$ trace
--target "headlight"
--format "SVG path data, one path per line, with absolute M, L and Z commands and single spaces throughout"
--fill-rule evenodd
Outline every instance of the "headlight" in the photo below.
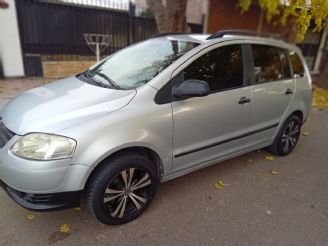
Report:
M 56 135 L 40 133 L 33 133 L 25 135 L 21 138 L 12 146 L 10 150 L 14 155 L 25 158 L 29 159 L 40 160 L 50 160 L 68 158 L 72 157 L 74 153 L 76 145 L 76 141 L 72 139 L 65 137 Z

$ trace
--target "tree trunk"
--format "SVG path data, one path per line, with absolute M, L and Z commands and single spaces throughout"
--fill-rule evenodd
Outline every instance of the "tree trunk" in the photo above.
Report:
M 187 8 L 187 4 L 188 0 L 166 0 L 166 5 L 163 4 L 162 0 L 146 0 L 148 5 L 148 6 L 154 15 L 157 26 L 159 33 L 172 32 L 189 32 L 190 30 L 187 24 L 186 12 Z
M 263 22 L 264 18 L 264 10 L 262 9 L 261 8 L 260 13 L 257 25 L 257 34 L 259 35 L 262 31 Z

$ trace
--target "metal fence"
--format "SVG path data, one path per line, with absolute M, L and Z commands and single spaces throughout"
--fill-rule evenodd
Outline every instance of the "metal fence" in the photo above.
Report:
M 127 46 L 132 43 L 149 38 L 157 34 L 157 30 L 155 22 L 153 18 L 138 17 L 133 15 L 133 6 L 123 10 L 123 3 L 115 9 L 110 8 L 112 5 L 103 6 L 100 4 L 112 2 L 114 0 L 108 1 L 80 0 L 81 3 L 75 4 L 69 0 L 52 0 L 48 1 L 40 0 L 17 0 L 16 4 L 21 42 L 23 54 L 65 54 L 88 55 L 93 55 L 91 51 L 86 44 L 83 38 L 83 33 L 93 33 L 110 34 L 112 37 L 110 46 L 105 50 L 104 54 L 107 55 Z M 202 32 L 202 25 L 190 24 L 192 32 Z M 99 3 L 99 6 L 92 5 L 93 1 Z

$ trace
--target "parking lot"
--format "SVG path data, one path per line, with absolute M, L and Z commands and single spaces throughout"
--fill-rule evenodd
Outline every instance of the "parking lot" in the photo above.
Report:
M 116 227 L 102 225 L 90 216 L 82 205 L 81 209 L 72 209 L 64 211 L 42 213 L 30 212 L 18 206 L 1 189 L 0 194 L 0 245 L 44 245 L 49 243 L 65 245 L 253 245 L 325 245 L 328 240 L 328 192 L 328 109 L 312 109 L 312 111 L 309 121 L 303 127 L 302 137 L 293 153 L 286 157 L 267 158 L 269 154 L 263 150 L 253 152 L 215 165 L 176 179 L 160 185 L 156 197 L 146 212 L 136 220 L 128 224 Z M 1 89 L 6 91 L 7 97 L 1 96 L 0 107 L 23 87 L 17 86 L 17 90 L 5 88 Z

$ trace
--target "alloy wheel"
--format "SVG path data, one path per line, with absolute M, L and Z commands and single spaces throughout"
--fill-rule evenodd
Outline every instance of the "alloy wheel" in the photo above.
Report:
M 300 132 L 300 126 L 298 122 L 294 120 L 291 120 L 288 124 L 283 133 L 281 140 L 282 142 L 283 152 L 287 153 L 291 151 L 295 146 L 298 140 Z
M 105 191 L 103 199 L 103 203 L 106 209 L 111 217 L 120 219 L 132 216 L 138 212 L 138 210 L 142 209 L 150 198 L 151 196 L 151 187 L 152 183 L 150 175 L 144 170 L 136 168 L 130 168 L 125 170 L 124 170 L 115 177 L 108 185 Z

